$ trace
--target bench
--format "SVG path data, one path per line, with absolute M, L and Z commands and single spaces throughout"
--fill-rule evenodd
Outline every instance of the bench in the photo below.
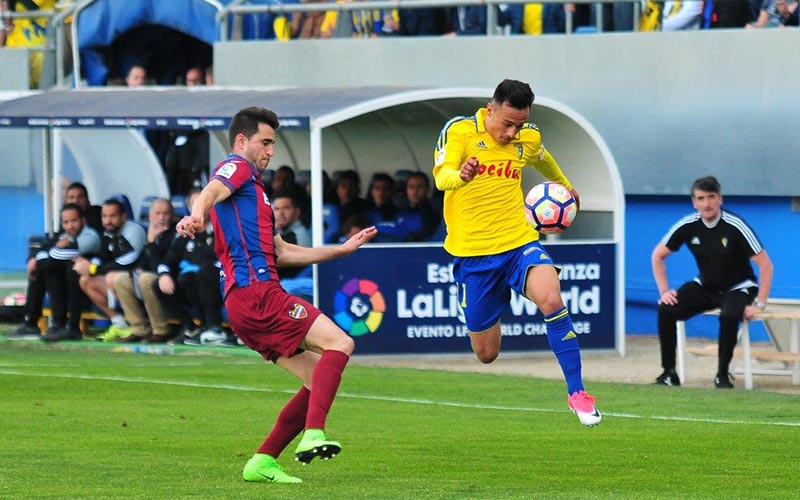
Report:
M 82 311 L 79 323 L 79 328 L 82 334 L 86 337 L 88 330 L 89 322 L 100 320 L 108 320 L 107 316 L 93 310 Z M 47 307 L 44 307 L 40 318 L 38 324 L 40 331 L 45 332 L 47 329 L 48 319 L 52 313 L 51 309 Z M 192 318 L 195 325 L 200 326 L 202 322 L 202 320 L 198 318 Z M 169 323 L 173 325 L 178 325 L 180 321 L 170 318 Z M 229 327 L 228 321 L 223 321 L 221 326 L 225 328 Z
M 742 350 L 743 369 L 736 372 L 744 374 L 745 389 L 749 390 L 753 388 L 753 375 L 768 375 L 791 376 L 793 384 L 800 384 L 800 301 L 770 299 L 766 309 L 756 314 L 753 319 L 763 321 L 766 326 L 776 350 L 756 350 L 752 349 L 749 330 L 750 322 L 746 320 L 742 322 L 739 332 Z M 685 380 L 686 372 L 686 354 L 705 355 L 717 356 L 717 346 L 710 346 L 703 348 L 686 348 L 686 327 L 684 321 L 677 321 L 676 370 L 681 380 Z M 770 321 L 783 320 L 789 322 L 788 346 L 776 337 L 775 333 L 770 327 Z M 758 360 L 779 361 L 792 365 L 790 369 L 759 369 L 753 367 L 753 362 Z M 719 315 L 719 308 L 702 313 L 708 315 Z

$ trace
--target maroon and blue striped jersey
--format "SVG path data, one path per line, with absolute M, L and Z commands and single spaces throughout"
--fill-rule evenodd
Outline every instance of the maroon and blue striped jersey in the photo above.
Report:
M 252 163 L 239 155 L 231 154 L 228 158 L 218 164 L 211 176 L 210 181 L 217 180 L 229 188 L 232 195 L 226 199 L 215 204 L 211 210 L 211 219 L 215 236 L 215 251 L 222 265 L 225 296 L 233 286 L 245 287 L 256 281 L 278 280 L 274 239 L 276 233 L 273 211 L 261 181 L 261 174 Z

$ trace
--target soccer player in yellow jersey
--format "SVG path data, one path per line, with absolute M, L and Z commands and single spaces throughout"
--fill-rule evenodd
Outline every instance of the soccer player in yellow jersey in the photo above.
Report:
M 561 183 L 568 188 L 579 203 L 579 196 L 554 159 L 543 146 L 541 135 L 536 126 L 528 122 L 534 95 L 528 84 L 514 80 L 505 80 L 498 85 L 490 102 L 473 116 L 452 118 L 442 129 L 436 146 L 433 173 L 437 187 L 444 192 L 444 216 L 447 228 L 444 247 L 454 258 L 454 276 L 458 286 L 458 300 L 464 312 L 473 350 L 482 363 L 491 363 L 498 357 L 501 341 L 500 315 L 509 303 L 511 288 L 534 302 L 544 315 L 549 343 L 560 364 L 567 383 L 568 407 L 577 414 L 581 423 L 590 427 L 601 422 L 601 415 L 594 405 L 595 398 L 584 391 L 582 379 L 580 350 L 570 317 L 561 297 L 558 270 L 538 240 L 539 236 L 525 217 L 521 183 L 523 167 L 530 165 L 549 180 Z

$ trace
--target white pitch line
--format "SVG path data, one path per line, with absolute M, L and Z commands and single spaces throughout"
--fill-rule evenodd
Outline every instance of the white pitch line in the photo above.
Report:
M 227 384 L 214 384 L 169 380 L 149 379 L 115 376 L 100 376 L 76 374 L 54 374 L 34 373 L 12 370 L 0 369 L 0 375 L 51 378 L 57 378 L 122 382 L 141 384 L 167 385 L 198 388 L 286 394 L 295 394 L 296 390 L 255 387 Z M 483 404 L 433 400 L 428 399 L 408 398 L 340 392 L 337 396 L 344 398 L 435 406 L 478 409 L 543 413 L 564 413 L 568 410 Z M 641 415 L 626 413 L 603 412 L 604 416 L 633 419 L 738 425 L 774 426 L 785 427 L 800 427 L 800 422 L 753 421 L 687 417 L 648 415 Z

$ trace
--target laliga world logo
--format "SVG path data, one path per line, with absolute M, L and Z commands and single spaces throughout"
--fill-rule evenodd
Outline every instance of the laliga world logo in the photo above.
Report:
M 384 298 L 375 282 L 369 280 L 355 278 L 346 282 L 341 289 L 336 292 L 334 299 L 334 321 L 352 336 L 359 336 L 375 332 L 381 324 L 386 308 Z

